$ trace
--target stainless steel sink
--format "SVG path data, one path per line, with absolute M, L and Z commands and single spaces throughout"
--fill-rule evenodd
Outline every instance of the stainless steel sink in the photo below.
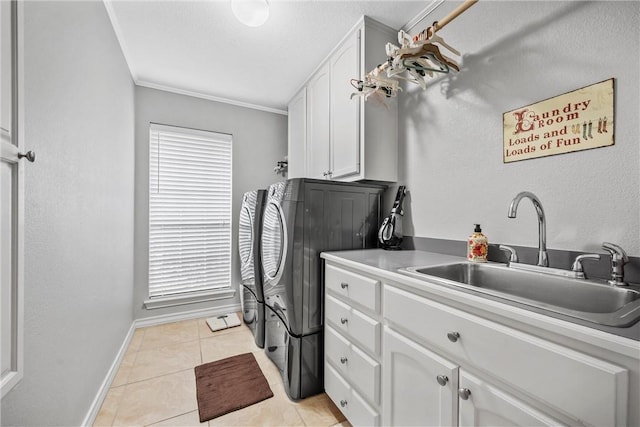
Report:
M 477 264 L 466 262 L 426 267 L 411 267 L 400 270 L 405 273 L 437 283 L 443 283 L 509 300 L 603 325 L 620 327 L 628 326 L 640 320 L 640 291 L 635 287 L 615 287 L 595 281 L 571 278 L 531 271 L 519 270 L 500 264 Z

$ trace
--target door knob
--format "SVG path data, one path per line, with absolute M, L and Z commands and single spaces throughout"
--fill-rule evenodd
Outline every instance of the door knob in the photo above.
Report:
M 437 379 L 438 384 L 442 386 L 446 386 L 446 385 L 448 381 L 448 377 L 444 375 L 439 375 L 436 377 Z
M 457 342 L 460 337 L 460 334 L 457 332 L 450 332 L 446 334 L 448 338 L 451 342 Z
M 348 321 L 348 319 L 346 318 L 341 318 L 340 320 L 343 325 L 347 323 Z
M 348 360 L 347 357 L 341 357 L 340 360 L 341 364 L 346 364 Z
M 20 159 L 25 158 L 30 162 L 34 163 L 36 159 L 36 155 L 34 151 L 28 151 L 25 153 L 18 153 L 18 158 Z
M 471 391 L 467 388 L 459 388 L 458 391 L 459 397 L 463 400 L 468 400 L 471 394 Z

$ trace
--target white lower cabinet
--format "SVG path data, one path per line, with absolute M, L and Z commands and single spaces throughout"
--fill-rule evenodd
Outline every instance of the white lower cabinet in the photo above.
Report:
M 385 327 L 384 334 L 384 363 L 383 426 L 542 426 L 561 425 L 558 421 L 553 419 L 525 404 L 513 396 L 459 368 L 456 364 L 434 353 L 417 343 Z
M 601 359 L 565 345 L 563 339 L 552 341 L 507 325 L 508 319 L 500 323 L 431 299 L 373 275 L 327 262 L 325 269 L 325 386 L 327 393 L 354 426 L 520 426 L 563 425 L 628 426 L 628 414 L 634 403 L 629 401 L 629 393 L 636 383 L 630 383 L 630 372 L 636 372 L 629 364 L 617 365 L 615 355 Z
M 325 390 L 327 394 L 340 409 L 353 426 L 380 426 L 380 420 L 379 412 L 373 407 L 366 402 L 364 398 L 360 396 L 358 392 L 353 389 L 352 385 L 343 378 L 331 365 L 327 364 L 325 367 Z
M 384 285 L 383 297 L 385 302 L 383 313 L 385 320 L 439 354 L 445 355 L 464 369 L 484 372 L 492 383 L 506 383 L 519 394 L 529 396 L 551 411 L 557 411 L 573 423 L 603 426 L 625 425 L 628 389 L 628 370 L 605 361 L 489 320 L 431 300 L 392 286 Z M 386 359 L 383 363 L 383 372 L 387 365 Z
M 325 329 L 324 333 L 325 351 L 325 391 L 353 426 L 381 426 L 380 410 L 381 396 L 381 329 L 380 308 L 381 282 L 344 269 L 332 267 L 325 269 Z
M 383 425 L 388 426 L 457 426 L 457 410 L 458 366 L 446 360 L 416 343 L 385 327 L 383 341 L 384 352 Z
M 459 426 L 484 426 L 488 427 L 503 426 L 557 426 L 562 424 L 541 412 L 527 405 L 511 395 L 472 375 L 461 370 L 459 380 L 459 393 L 460 397 L 459 406 Z

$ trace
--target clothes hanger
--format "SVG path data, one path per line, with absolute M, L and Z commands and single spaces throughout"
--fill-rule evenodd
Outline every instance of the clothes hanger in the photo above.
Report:
M 357 81 L 360 86 L 355 87 L 361 92 L 351 95 L 377 96 L 395 96 L 400 89 L 398 80 L 406 80 L 420 85 L 423 89 L 426 88 L 426 77 L 434 77 L 434 73 L 447 73 L 451 70 L 460 71 L 460 67 L 455 60 L 444 55 L 440 50 L 440 46 L 457 56 L 460 56 L 460 52 L 444 41 L 442 37 L 434 35 L 477 2 L 479 0 L 463 0 L 465 1 L 439 21 L 435 21 L 432 25 L 413 37 L 401 29 L 398 33 L 398 46 L 392 43 L 386 43 L 385 48 L 387 56 L 387 62 L 377 67 L 365 76 L 362 81 Z M 603 120 L 602 132 L 606 132 L 606 124 Z M 386 72 L 386 78 L 381 76 L 382 71 Z
M 388 67 L 388 63 L 384 63 L 379 65 L 365 76 L 363 80 L 352 79 L 350 84 L 359 91 L 356 93 L 352 93 L 351 98 L 354 96 L 364 96 L 366 101 L 371 95 L 381 96 L 387 98 L 396 96 L 401 89 L 397 80 L 383 77 L 381 73 Z
M 428 53 L 432 53 L 435 57 L 441 64 L 445 64 L 456 71 L 460 71 L 458 64 L 452 59 L 442 54 L 437 46 L 432 44 L 425 44 L 421 46 L 422 54 L 418 56 L 423 56 L 423 54 Z
M 432 27 L 427 28 L 429 29 L 424 30 L 413 38 L 402 30 L 399 31 L 398 36 L 399 43 L 404 47 L 419 47 L 425 44 L 431 44 L 438 43 L 454 54 L 460 57 L 460 52 L 449 44 L 445 42 L 445 40 L 431 31 Z M 433 23 L 437 26 L 437 21 Z M 428 32 L 430 34 L 428 38 L 427 37 Z
M 448 64 L 440 62 L 433 54 L 428 53 L 420 57 L 414 58 L 407 58 L 403 59 L 402 63 L 404 67 L 409 68 L 413 68 L 420 71 L 428 72 L 445 73 L 449 73 L 450 71 Z

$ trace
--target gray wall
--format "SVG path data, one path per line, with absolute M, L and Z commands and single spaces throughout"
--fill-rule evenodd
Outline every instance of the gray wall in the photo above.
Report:
M 25 181 L 25 271 L 24 378 L 2 401 L 1 425 L 81 425 L 133 321 L 132 293 L 133 283 L 133 186 L 134 85 L 102 2 L 29 2 L 24 2 L 25 114 L 25 147 L 37 153 L 37 161 L 27 166 Z
M 238 292 L 233 299 L 221 300 L 150 310 L 144 308 L 143 303 L 148 297 L 148 136 L 150 122 L 232 134 L 233 139 L 232 244 L 232 287 L 237 289 L 240 274 L 237 241 L 238 218 L 243 192 L 268 187 L 271 183 L 286 179 L 272 171 L 278 161 L 287 154 L 287 117 L 279 114 L 260 111 L 142 87 L 136 87 L 136 154 L 135 191 L 135 264 L 134 313 L 137 319 L 200 309 L 212 309 L 218 306 L 239 303 Z
M 618 243 L 631 255 L 640 256 L 640 165 L 639 142 L 640 63 L 638 55 L 640 2 L 620 2 L 490 1 L 479 2 L 440 32 L 446 41 L 462 52 L 461 71 L 435 81 L 424 91 L 412 86 L 399 95 L 399 153 L 400 181 L 408 186 L 410 192 L 405 211 L 405 235 L 463 241 L 472 231 L 474 223 L 480 223 L 490 241 L 537 248 L 537 221 L 530 200 L 522 201 L 516 219 L 507 219 L 509 202 L 519 191 L 530 190 L 540 198 L 546 212 L 548 246 L 555 249 L 604 252 L 599 248 L 603 241 Z M 607 79 L 616 78 L 615 146 L 506 164 L 502 162 L 502 113 Z M 410 31 L 416 33 L 447 14 L 458 4 L 447 2 Z

